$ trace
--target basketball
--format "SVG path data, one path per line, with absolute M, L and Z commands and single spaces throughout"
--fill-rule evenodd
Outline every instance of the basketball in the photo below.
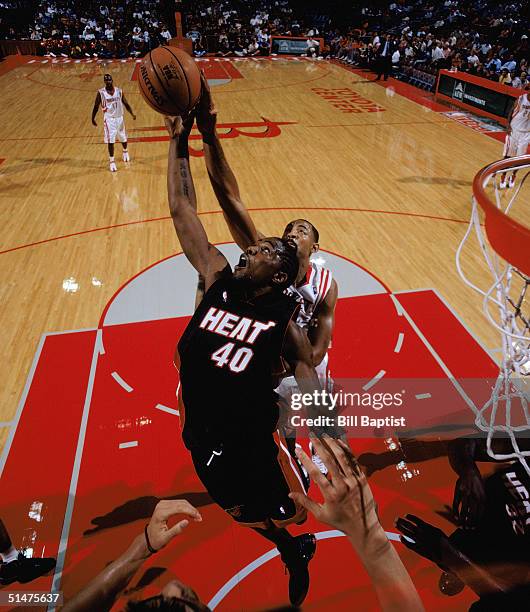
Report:
M 139 65 L 138 82 L 140 91 L 147 104 L 156 111 L 165 115 L 185 115 L 194 107 L 200 95 L 201 87 L 200 72 L 194 60 L 184 51 L 176 47 L 161 46 L 151 51 L 144 57 Z

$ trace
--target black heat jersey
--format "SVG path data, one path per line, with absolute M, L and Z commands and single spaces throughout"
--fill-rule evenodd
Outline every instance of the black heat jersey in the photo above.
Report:
M 530 562 L 530 477 L 520 462 L 516 461 L 509 465 L 501 467 L 484 480 L 486 497 L 484 514 L 476 529 L 472 530 L 459 529 L 450 536 L 452 542 L 475 562 L 482 564 L 492 564 L 513 563 L 522 564 L 522 573 L 526 576 Z
M 179 367 L 184 418 L 183 439 L 188 449 L 204 446 L 215 446 L 220 443 L 234 442 L 252 444 L 252 440 L 269 436 L 276 426 L 279 413 L 272 380 L 273 364 L 278 362 L 288 324 L 299 308 L 292 298 L 275 291 L 247 302 L 238 287 L 238 283 L 231 276 L 218 280 L 209 288 L 178 343 Z

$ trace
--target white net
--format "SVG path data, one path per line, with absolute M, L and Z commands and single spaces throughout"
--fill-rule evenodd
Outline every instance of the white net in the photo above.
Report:
M 502 340 L 500 370 L 490 398 L 481 406 L 471 406 L 475 414 L 475 424 L 483 432 L 487 433 L 487 449 L 490 456 L 498 460 L 519 460 L 530 475 L 530 441 L 530 278 L 498 255 L 492 248 L 487 239 L 484 226 L 481 222 L 481 207 L 473 196 L 471 221 L 456 254 L 456 263 L 459 274 L 466 284 L 483 296 L 483 310 L 488 320 L 500 331 Z M 530 156 L 527 163 L 513 167 L 518 171 L 512 188 L 501 188 L 501 178 L 509 185 L 512 169 L 493 171 L 485 176 L 483 184 L 492 202 L 503 212 L 530 228 L 530 181 L 526 181 L 530 173 Z M 475 269 L 469 274 L 463 271 L 464 251 L 468 241 L 475 234 L 493 282 L 484 281 L 484 275 Z M 513 451 L 502 454 L 495 453 L 492 448 L 492 439 L 498 436 L 509 437 Z

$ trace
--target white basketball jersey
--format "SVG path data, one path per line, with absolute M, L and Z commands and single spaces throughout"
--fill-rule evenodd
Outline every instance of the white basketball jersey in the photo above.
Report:
M 303 285 L 296 287 L 292 285 L 284 292 L 294 298 L 301 305 L 296 322 L 301 328 L 307 328 L 315 314 L 317 307 L 326 296 L 331 285 L 332 279 L 332 274 L 330 270 L 311 261 Z
M 101 98 L 102 109 L 105 117 L 118 119 L 123 117 L 122 91 L 119 87 L 114 87 L 114 91 L 112 95 L 108 93 L 105 88 L 100 89 L 99 91 Z
M 520 132 L 530 132 L 530 102 L 528 98 L 528 94 L 525 93 L 519 97 L 515 104 L 515 107 L 510 124 L 512 130 Z

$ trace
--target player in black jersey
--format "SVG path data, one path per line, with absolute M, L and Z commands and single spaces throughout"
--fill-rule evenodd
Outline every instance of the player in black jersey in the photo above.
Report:
M 476 465 L 476 461 L 494 461 L 487 453 L 486 439 L 477 437 L 466 437 L 449 443 L 449 457 L 451 465 L 459 476 L 455 489 L 453 513 L 460 527 L 448 537 L 440 530 L 412 515 L 397 520 L 397 527 L 409 540 L 401 539 L 406 546 L 437 564 L 444 572 L 440 581 L 440 587 L 444 593 L 451 595 L 458 593 L 467 585 L 481 598 L 469 609 L 475 612 L 498 611 L 517 612 L 529 609 L 530 593 L 530 476 L 520 461 L 500 463 L 493 473 L 483 479 Z M 496 437 L 491 442 L 495 453 L 506 454 L 513 452 L 512 439 Z M 518 437 L 517 444 L 521 451 L 530 451 L 530 439 Z
M 193 116 L 185 124 L 178 118 L 166 118 L 170 141 L 168 164 L 168 195 L 171 214 L 180 243 L 187 258 L 204 279 L 205 293 L 178 344 L 175 361 L 180 374 L 181 390 L 181 410 L 184 417 L 183 439 L 191 454 L 197 474 L 213 499 L 238 522 L 251 527 L 276 545 L 289 571 L 289 594 L 292 605 L 300 605 L 306 596 L 309 586 L 308 564 L 315 551 L 316 541 L 313 534 L 304 534 L 295 538 L 284 528 L 291 523 L 303 523 L 307 512 L 289 497 L 290 492 L 305 492 L 298 468 L 276 429 L 278 417 L 278 397 L 273 390 L 273 366 L 282 355 L 294 373 L 303 393 L 321 391 L 311 356 L 311 347 L 305 333 L 295 324 L 298 303 L 282 292 L 298 275 L 296 244 L 275 237 L 265 238 L 246 249 L 233 273 L 221 252 L 209 243 L 194 206 L 194 188 L 188 160 L 188 137 L 193 121 Z

